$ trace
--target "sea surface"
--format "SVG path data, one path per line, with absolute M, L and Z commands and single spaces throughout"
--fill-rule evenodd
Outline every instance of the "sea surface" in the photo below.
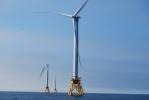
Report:
M 147 95 L 143 94 L 105 94 L 100 93 L 98 94 L 90 93 L 83 95 L 85 96 L 79 97 L 75 96 L 75 97 L 68 96 L 67 93 L 50 93 L 50 94 L 34 92 L 0 92 L 0 100 L 149 100 L 149 95 L 145 94 Z

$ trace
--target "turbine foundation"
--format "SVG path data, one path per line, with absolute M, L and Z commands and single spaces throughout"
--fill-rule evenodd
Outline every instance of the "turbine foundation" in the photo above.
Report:
M 49 87 L 50 86 L 46 86 L 45 89 L 45 93 L 49 93 L 50 92 Z
M 83 96 L 84 95 L 84 91 L 83 88 L 81 84 L 81 79 L 79 78 L 75 78 L 77 79 L 72 79 L 70 82 L 69 90 L 68 95 L 71 96 L 75 96 L 73 95 L 79 96 Z M 74 92 L 76 89 L 76 93 Z
M 57 89 L 55 87 L 54 92 L 55 93 L 57 93 Z

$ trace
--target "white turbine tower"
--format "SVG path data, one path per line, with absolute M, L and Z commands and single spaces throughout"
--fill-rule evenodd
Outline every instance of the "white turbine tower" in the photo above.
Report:
M 70 82 L 70 86 L 68 94 L 71 96 L 75 93 L 72 92 L 76 89 L 77 93 L 78 96 L 82 96 L 84 93 L 83 94 L 83 89 L 81 85 L 81 80 L 79 76 L 78 78 L 78 69 L 79 53 L 79 35 L 78 24 L 80 17 L 79 15 L 78 17 L 78 15 L 85 6 L 87 4 L 88 0 L 86 0 L 83 4 L 73 15 L 65 14 L 59 14 L 61 15 L 72 18 L 73 22 L 74 32 L 74 43 L 73 58 L 73 73 L 72 78 Z

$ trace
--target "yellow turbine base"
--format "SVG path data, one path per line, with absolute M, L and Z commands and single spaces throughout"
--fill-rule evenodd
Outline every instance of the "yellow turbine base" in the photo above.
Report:
M 84 91 L 82 85 L 81 87 L 81 83 L 80 79 L 72 79 L 70 82 L 69 90 L 68 95 L 70 96 L 74 96 L 75 92 L 74 94 L 74 90 L 76 90 L 76 95 L 79 96 L 83 96 L 84 95 Z

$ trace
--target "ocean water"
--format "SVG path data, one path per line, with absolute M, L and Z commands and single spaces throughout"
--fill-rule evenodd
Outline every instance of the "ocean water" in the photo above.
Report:
M 43 93 L 25 92 L 0 92 L 0 100 L 149 100 L 149 95 L 141 94 L 92 94 L 94 93 L 88 94 L 90 93 L 83 95 L 85 96 L 79 97 L 72 97 L 67 95 L 67 93 L 56 93 L 58 94 L 53 93 L 49 94 Z

